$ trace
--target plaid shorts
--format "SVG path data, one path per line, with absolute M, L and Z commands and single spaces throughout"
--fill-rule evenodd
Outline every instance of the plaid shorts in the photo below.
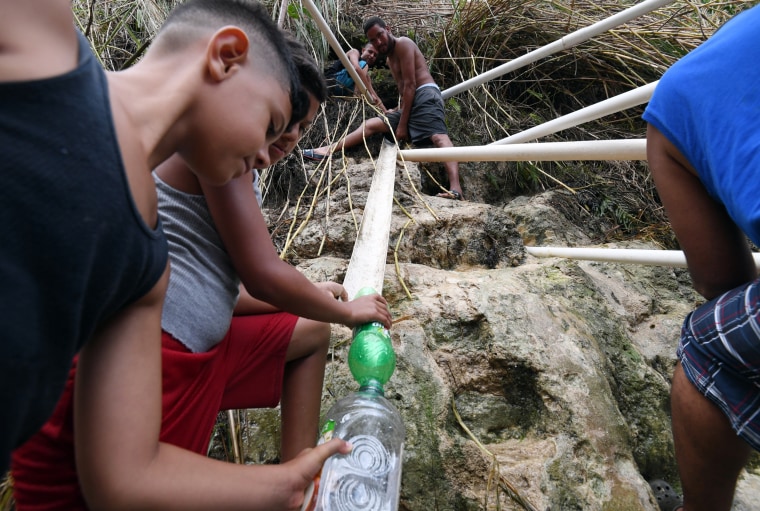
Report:
M 723 410 L 737 434 L 753 448 L 760 451 L 760 278 L 750 283 L 730 291 L 703 305 L 688 315 L 683 324 L 681 338 L 677 353 L 687 377 L 699 391 Z

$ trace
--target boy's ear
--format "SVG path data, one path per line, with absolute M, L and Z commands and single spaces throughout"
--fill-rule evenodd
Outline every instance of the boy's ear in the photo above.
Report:
M 250 42 L 245 32 L 238 27 L 232 26 L 225 26 L 214 33 L 209 42 L 207 48 L 207 64 L 211 78 L 217 81 L 221 81 L 232 75 L 247 59 L 250 46 Z

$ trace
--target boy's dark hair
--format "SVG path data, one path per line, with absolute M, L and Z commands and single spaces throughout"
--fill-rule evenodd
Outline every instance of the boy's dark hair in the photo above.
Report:
M 363 26 L 363 30 L 366 35 L 369 29 L 376 25 L 383 29 L 387 28 L 386 24 L 380 17 L 374 16 L 369 18 L 364 22 Z
M 290 49 L 296 69 L 298 70 L 301 85 L 307 92 L 312 94 L 320 103 L 325 101 L 328 95 L 327 86 L 324 78 L 313 57 L 308 51 L 302 42 L 296 39 L 290 34 L 286 33 L 286 39 Z M 308 99 L 307 101 L 307 111 L 308 109 Z
M 256 51 L 255 63 L 262 66 L 262 72 L 274 76 L 289 93 L 293 111 L 300 111 L 304 108 L 308 108 L 308 100 L 302 93 L 298 70 L 293 62 L 290 49 L 281 30 L 277 27 L 262 4 L 255 0 L 188 0 L 173 9 L 157 35 L 154 46 L 158 45 L 169 50 L 183 47 L 200 34 L 209 30 L 216 30 L 228 25 L 237 26 L 245 32 L 251 44 L 250 52 Z M 306 100 L 306 106 L 301 105 Z

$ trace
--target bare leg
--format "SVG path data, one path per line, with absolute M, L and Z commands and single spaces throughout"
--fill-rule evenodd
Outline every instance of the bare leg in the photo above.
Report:
M 679 362 L 675 370 L 671 394 L 672 424 L 679 473 L 684 492 L 684 511 L 728 511 L 731 506 L 736 483 L 739 473 L 749 458 L 750 448 L 732 429 L 728 420 L 719 408 L 700 393 L 686 377 Z
M 314 154 L 325 155 L 338 151 L 352 147 L 362 142 L 364 138 L 379 133 L 384 133 L 390 131 L 390 129 L 383 120 L 377 117 L 373 117 L 365 121 L 356 129 L 340 140 L 331 145 L 323 146 L 313 149 Z
M 443 162 L 446 169 L 448 181 L 449 181 L 448 189 L 458 192 L 461 197 L 462 189 L 459 178 L 459 166 L 458 162 L 447 161 L 449 162 Z M 433 142 L 434 146 L 439 148 L 446 147 L 454 147 L 448 135 L 444 134 L 436 134 L 431 137 L 431 141 Z M 445 192 L 437 195 L 442 197 L 451 196 Z
M 301 318 L 296 323 L 288 349 L 282 388 L 282 397 L 280 401 L 280 409 L 282 428 L 282 437 L 280 443 L 280 458 L 283 462 L 293 459 L 304 449 L 316 446 L 319 427 L 319 411 L 322 399 L 322 385 L 325 374 L 325 363 L 330 342 L 330 324 Z

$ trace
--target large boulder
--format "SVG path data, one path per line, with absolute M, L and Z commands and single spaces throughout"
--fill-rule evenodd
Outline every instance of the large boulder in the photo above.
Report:
M 417 165 L 398 165 L 394 209 L 383 291 L 395 319 L 392 334 L 398 365 L 385 394 L 400 411 L 407 429 L 400 508 L 411 511 L 482 509 L 530 509 L 515 502 L 520 497 L 539 510 L 657 510 L 646 480 L 664 477 L 678 487 L 669 416 L 669 388 L 682 318 L 700 301 L 684 269 L 538 258 L 526 255 L 523 244 L 588 245 L 582 225 L 572 224 L 556 205 L 569 199 L 552 191 L 499 206 L 443 199 L 422 194 Z M 332 165 L 344 172 L 327 195 L 313 178 L 313 193 L 324 193 L 294 237 L 287 242 L 293 263 L 313 280 L 343 280 L 374 169 L 370 163 L 334 160 Z M 357 389 L 346 364 L 351 332 L 347 327 L 335 325 L 325 381 L 323 412 L 337 399 Z M 279 444 L 277 410 L 248 412 L 245 450 L 248 462 L 272 462 Z M 740 481 L 733 510 L 751 510 L 760 499 L 760 478 L 756 461 Z M 630 242 L 616 247 L 656 248 Z

